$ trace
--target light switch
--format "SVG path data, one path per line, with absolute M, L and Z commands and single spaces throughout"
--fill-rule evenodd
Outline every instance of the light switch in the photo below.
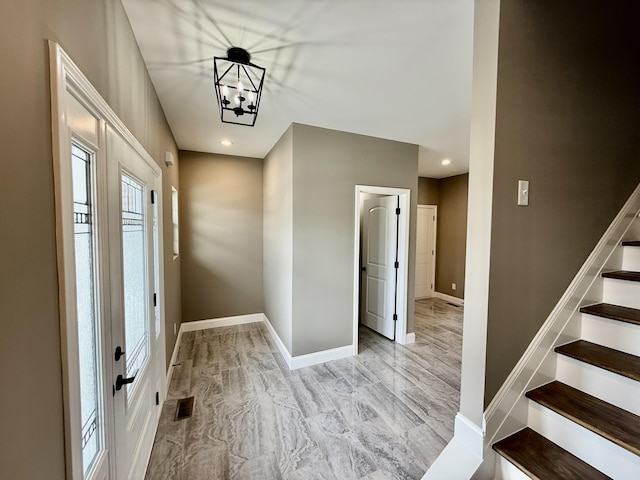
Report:
M 518 180 L 518 206 L 528 206 L 529 202 L 529 181 L 523 180 Z

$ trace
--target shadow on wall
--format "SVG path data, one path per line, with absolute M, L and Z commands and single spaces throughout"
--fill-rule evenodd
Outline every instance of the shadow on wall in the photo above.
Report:
M 418 194 L 418 205 L 436 205 L 438 209 L 436 255 L 436 270 L 435 291 L 447 295 L 464 299 L 466 244 L 467 216 L 468 186 L 468 173 L 441 179 L 419 177 Z M 455 291 L 452 284 L 456 286 Z

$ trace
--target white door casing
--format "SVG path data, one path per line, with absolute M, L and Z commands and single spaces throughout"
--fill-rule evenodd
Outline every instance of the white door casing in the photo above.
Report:
M 415 287 L 415 299 L 433 297 L 435 289 L 435 271 L 436 249 L 437 206 L 427 205 L 418 205 L 417 214 L 416 262 Z
M 145 232 L 146 257 L 144 266 L 146 314 L 148 358 L 134 383 L 117 392 L 113 391 L 117 375 L 123 372 L 124 359 L 115 362 L 114 349 L 123 339 L 122 251 L 120 172 L 124 171 L 141 180 L 147 194 L 153 189 L 161 199 L 161 170 L 60 47 L 54 42 L 50 42 L 52 117 L 57 243 L 62 350 L 66 464 L 68 479 L 98 479 L 143 478 L 160 412 L 156 404 L 156 390 L 160 403 L 165 398 L 165 383 L 164 320 L 163 301 L 154 307 L 154 290 L 160 300 L 163 295 L 162 218 L 160 201 L 150 209 L 147 196 Z M 76 274 L 76 255 L 74 243 L 74 192 L 79 180 L 73 177 L 71 157 L 72 144 L 77 152 L 84 151 L 90 161 L 91 215 L 94 243 L 94 268 L 96 324 L 95 330 L 97 375 L 95 389 L 97 393 L 99 449 L 89 469 L 83 458 L 84 449 L 81 387 L 79 349 L 78 312 Z M 131 395 L 125 395 L 129 386 Z
M 363 260 L 362 285 L 362 323 L 368 327 L 395 341 L 395 322 L 394 315 L 397 316 L 397 270 L 395 266 L 397 261 L 398 233 L 398 197 L 394 195 L 363 200 L 362 255 Z

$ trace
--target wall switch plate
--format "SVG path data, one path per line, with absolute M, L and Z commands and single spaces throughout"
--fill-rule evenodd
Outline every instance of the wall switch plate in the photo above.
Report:
M 452 283 L 452 290 L 456 290 L 457 286 L 456 283 Z
M 518 206 L 528 206 L 529 202 L 529 181 L 523 180 L 518 180 Z

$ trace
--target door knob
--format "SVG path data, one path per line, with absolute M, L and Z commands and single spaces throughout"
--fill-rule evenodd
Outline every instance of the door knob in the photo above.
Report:
M 133 383 L 138 373 L 138 369 L 136 369 L 131 377 L 123 377 L 122 375 L 118 375 L 116 379 L 115 390 L 117 391 L 121 390 L 124 385 Z
M 363 272 L 366 272 L 366 267 L 363 266 L 362 269 Z
M 117 346 L 115 350 L 115 356 L 114 354 L 115 361 L 119 361 L 121 357 L 126 353 L 123 351 L 121 346 Z

